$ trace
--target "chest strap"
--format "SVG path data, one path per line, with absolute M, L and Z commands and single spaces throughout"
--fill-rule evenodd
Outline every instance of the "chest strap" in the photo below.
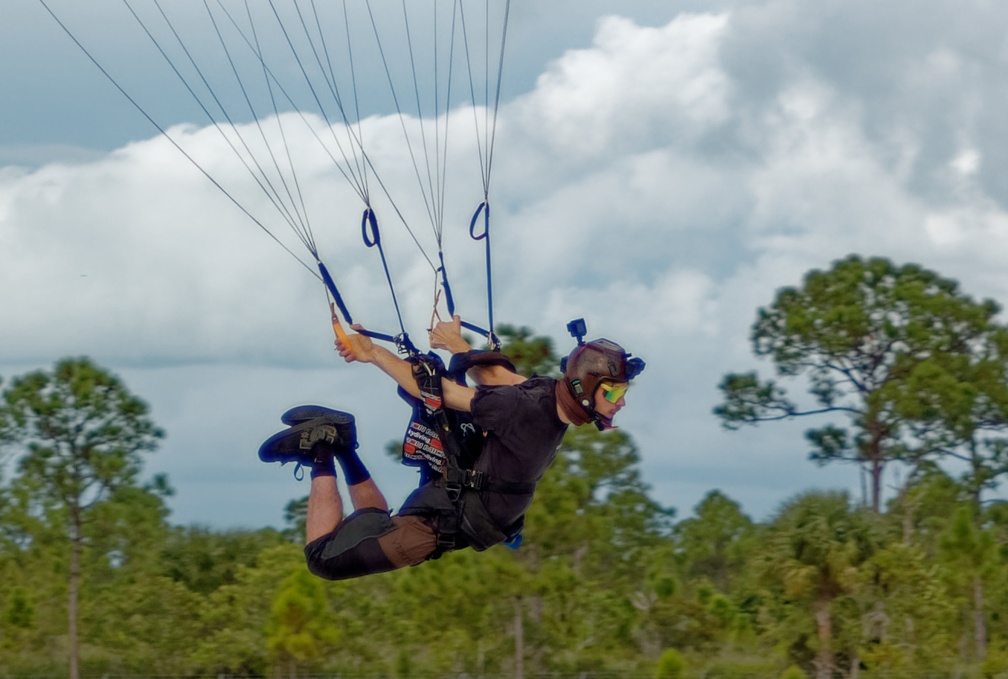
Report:
M 523 495 L 530 495 L 534 493 L 537 484 L 530 482 L 517 482 L 501 480 L 488 477 L 484 472 L 470 469 L 460 469 L 456 468 L 459 473 L 455 478 L 450 478 L 451 473 L 445 474 L 445 485 L 451 498 L 456 500 L 464 487 L 478 491 L 485 491 L 502 494 Z

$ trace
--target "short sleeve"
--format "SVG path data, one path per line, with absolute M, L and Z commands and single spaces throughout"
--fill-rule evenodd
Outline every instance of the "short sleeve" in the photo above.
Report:
M 472 402 L 471 409 L 474 422 L 483 429 L 487 431 L 500 432 L 502 428 L 515 419 L 515 409 L 518 401 L 516 389 L 510 386 L 484 386 L 478 388 Z

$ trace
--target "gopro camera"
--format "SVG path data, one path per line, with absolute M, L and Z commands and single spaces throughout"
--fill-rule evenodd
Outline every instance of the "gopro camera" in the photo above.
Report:
M 583 318 L 578 318 L 569 322 L 566 327 L 571 336 L 577 340 L 578 345 L 582 345 L 584 336 L 586 336 L 587 332 L 586 324 Z

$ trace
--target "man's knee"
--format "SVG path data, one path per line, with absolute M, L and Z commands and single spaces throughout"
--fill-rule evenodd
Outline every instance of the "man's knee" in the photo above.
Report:
M 366 507 L 351 514 L 333 532 L 306 545 L 305 552 L 308 568 L 314 574 L 325 579 L 336 580 L 358 577 L 364 575 L 383 572 L 419 563 L 427 559 L 436 549 L 436 538 L 432 529 L 417 517 L 390 517 L 386 511 Z

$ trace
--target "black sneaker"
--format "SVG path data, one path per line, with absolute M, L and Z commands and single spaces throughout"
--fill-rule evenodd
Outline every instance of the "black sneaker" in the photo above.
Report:
M 327 409 L 325 413 L 309 419 L 305 419 L 289 428 L 274 435 L 265 441 L 259 449 L 259 458 L 265 462 L 296 462 L 301 465 L 310 466 L 318 459 L 329 458 L 343 450 L 353 450 L 356 446 L 356 436 L 354 416 L 348 413 Z

